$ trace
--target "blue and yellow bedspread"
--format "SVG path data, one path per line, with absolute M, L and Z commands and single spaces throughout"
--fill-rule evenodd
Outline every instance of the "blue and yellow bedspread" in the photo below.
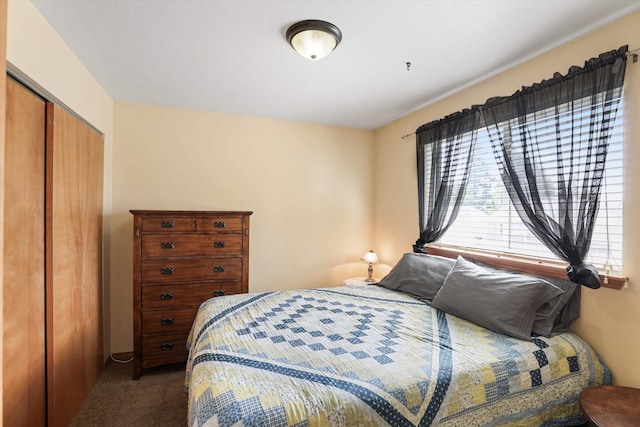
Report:
M 375 286 L 343 286 L 339 287 L 238 295 L 212 299 L 201 306 L 189 339 L 190 352 L 185 386 L 189 393 L 189 426 L 368 426 L 389 425 L 394 426 L 559 425 L 577 425 L 584 421 L 577 406 L 577 397 L 586 387 L 611 381 L 609 371 L 587 345 L 575 335 L 567 333 L 550 338 L 534 338 L 528 342 L 498 334 L 435 309 L 406 295 Z

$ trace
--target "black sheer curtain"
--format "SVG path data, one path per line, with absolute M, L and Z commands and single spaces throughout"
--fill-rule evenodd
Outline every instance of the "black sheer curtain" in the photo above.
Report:
M 438 240 L 456 219 L 466 188 L 480 120 L 480 109 L 475 107 L 448 116 L 443 119 L 426 124 L 417 129 L 416 135 L 420 236 L 413 247 L 414 252 L 425 253 L 425 244 Z
M 621 97 L 625 73 L 627 46 L 608 52 L 586 62 L 584 67 L 572 67 L 566 75 L 555 74 L 553 78 L 520 90 L 510 97 L 490 99 L 482 108 L 483 116 L 502 178 L 515 209 L 526 226 L 548 249 L 571 265 L 566 269 L 570 280 L 593 288 L 601 287 L 596 267 L 583 262 L 588 252 L 599 207 L 601 189 L 611 130 Z

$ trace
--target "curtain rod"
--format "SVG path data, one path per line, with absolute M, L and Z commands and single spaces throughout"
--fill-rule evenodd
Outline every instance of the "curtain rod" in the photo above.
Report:
M 640 48 L 639 48 L 626 52 L 626 56 L 628 57 L 632 57 L 632 62 L 637 64 L 638 60 L 638 52 L 640 52 Z M 401 139 L 406 141 L 406 139 L 416 135 L 416 134 L 415 130 L 414 132 L 406 133 L 402 135 L 401 134 Z

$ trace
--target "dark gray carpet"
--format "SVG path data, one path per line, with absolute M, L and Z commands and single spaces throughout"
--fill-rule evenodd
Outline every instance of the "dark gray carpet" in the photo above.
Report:
M 177 364 L 144 370 L 140 379 L 136 381 L 132 380 L 132 363 L 124 364 L 111 362 L 101 375 L 96 385 L 91 391 L 71 425 L 75 427 L 104 427 L 111 426 L 115 427 L 132 426 L 175 427 L 187 425 L 187 396 L 183 389 L 185 364 Z

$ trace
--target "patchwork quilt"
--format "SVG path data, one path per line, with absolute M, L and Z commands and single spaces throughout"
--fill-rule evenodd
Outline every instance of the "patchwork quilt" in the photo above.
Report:
M 577 403 L 580 392 L 590 386 L 610 383 L 610 372 L 588 345 L 570 332 L 547 338 L 537 337 L 524 341 L 496 333 L 438 310 L 405 294 L 374 286 L 357 285 L 220 297 L 209 300 L 202 305 L 192 328 L 187 345 L 190 350 L 185 385 L 189 398 L 189 426 L 481 426 L 577 425 L 584 422 Z

